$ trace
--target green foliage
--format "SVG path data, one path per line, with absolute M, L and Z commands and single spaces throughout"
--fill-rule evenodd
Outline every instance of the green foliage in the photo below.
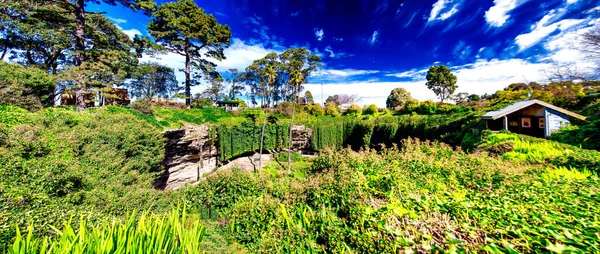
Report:
M 313 125 L 313 136 L 311 140 L 312 148 L 316 150 L 323 150 L 327 148 L 337 149 L 336 148 L 349 146 L 356 150 L 362 147 L 373 147 L 382 144 L 389 147 L 403 139 L 411 137 L 429 140 L 442 140 L 454 145 L 459 145 L 466 134 L 475 123 L 472 112 L 462 112 L 447 116 L 442 115 L 422 116 L 414 116 L 406 115 L 395 117 L 391 116 L 360 121 L 355 118 L 350 117 L 341 119 L 330 123 L 325 122 L 319 123 Z
M 559 131 L 551 134 L 550 139 L 563 143 L 570 144 L 575 146 L 579 146 L 586 149 L 600 150 L 600 119 L 589 122 L 581 126 L 571 126 L 563 128 Z
M 451 71 L 448 67 L 443 65 L 439 66 L 431 66 L 428 71 L 426 77 L 427 81 L 426 85 L 428 89 L 432 90 L 440 99 L 442 102 L 447 99 L 451 98 L 457 88 L 456 81 L 457 83 L 457 78 Z
M 353 116 L 360 116 L 362 113 L 362 109 L 359 105 L 355 104 L 353 104 L 349 107 L 348 107 L 344 113 L 344 115 Z
M 276 107 L 276 112 L 282 115 L 287 116 L 291 116 L 295 106 L 297 106 L 295 103 L 287 101 L 286 101 L 279 103 Z M 297 109 L 296 111 L 298 111 Z
M 256 151 L 260 149 L 262 129 L 262 124 L 257 124 L 249 122 L 242 122 L 241 124 L 230 126 L 222 125 L 216 128 L 219 136 L 219 146 L 220 160 L 225 161 L 240 155 L 250 152 Z M 263 149 L 279 149 L 287 147 L 289 131 L 289 125 L 280 125 L 267 123 L 265 126 L 264 134 Z
M 152 202 L 152 198 L 147 198 L 158 193 L 150 188 L 154 179 L 162 170 L 161 164 L 164 153 L 164 139 L 157 129 L 129 114 L 117 114 L 105 109 L 99 109 L 82 112 L 76 112 L 72 110 L 48 108 L 34 113 L 24 113 L 20 110 L 12 111 L 20 116 L 0 125 L 0 147 L 0 193 L 0 236 L 0 246 L 7 244 L 14 234 L 14 222 L 22 226 L 27 222 L 32 222 L 37 225 L 54 224 L 78 212 L 86 213 L 92 211 L 102 214 L 119 214 L 138 207 L 146 207 Z M 134 204 L 130 200 L 138 200 Z
M 340 116 L 340 114 L 338 108 L 334 103 L 328 102 L 325 106 L 325 115 L 335 117 Z
M 600 251 L 596 234 L 600 227 L 595 221 L 595 214 L 600 212 L 597 199 L 599 179 L 588 173 L 575 171 L 564 168 L 528 166 L 500 158 L 495 158 L 480 154 L 470 155 L 442 144 L 409 140 L 404 141 L 402 148 L 385 149 L 378 153 L 367 151 L 358 153 L 348 150 L 324 152 L 314 160 L 306 178 L 297 178 L 292 175 L 259 173 L 223 172 L 210 177 L 199 185 L 185 190 L 187 203 L 193 207 L 211 207 L 221 220 L 228 221 L 226 227 L 233 237 L 253 252 L 312 252 L 327 253 L 350 252 L 364 253 L 428 252 L 433 250 L 443 252 L 544 252 L 563 249 L 577 252 Z
M 154 113 L 154 110 L 150 100 L 146 99 L 138 99 L 131 103 L 130 108 L 140 113 L 150 115 Z
M 375 116 L 380 112 L 375 104 L 371 104 L 364 110 L 363 114 L 366 115 L 370 115 Z
M 201 243 L 205 233 L 205 229 L 200 221 L 186 213 L 186 208 L 174 208 L 167 215 L 157 215 L 146 212 L 137 215 L 135 211 L 126 215 L 124 221 L 104 221 L 99 225 L 94 225 L 94 222 L 82 217 L 77 227 L 73 227 L 71 220 L 64 222 L 62 229 L 50 226 L 57 234 L 57 237 L 48 237 L 38 238 L 33 235 L 33 224 L 29 225 L 27 235 L 23 236 L 17 227 L 15 241 L 8 250 L 8 254 L 33 253 L 112 253 L 116 252 L 129 253 L 201 253 Z
M 192 67 L 201 70 L 204 74 L 213 72 L 215 64 L 205 58 L 205 56 L 210 56 L 210 58 L 220 61 L 226 58 L 222 50 L 230 45 L 231 34 L 229 26 L 220 24 L 213 15 L 209 15 L 192 0 L 177 0 L 179 1 L 164 3 L 152 15 L 152 19 L 148 25 L 148 29 L 150 33 L 154 38 L 156 42 L 162 44 L 167 51 L 183 55 L 187 58 L 185 71 L 185 89 L 186 105 L 191 105 L 191 99 L 190 88 L 192 85 L 191 74 L 190 72 Z
M 55 86 L 52 78 L 42 70 L 31 67 L 24 67 L 17 64 L 12 64 L 4 62 L 0 62 L 0 105 L 11 105 L 25 108 L 29 110 L 37 110 L 41 109 L 43 105 L 50 105 L 53 103 Z
M 390 93 L 386 100 L 386 107 L 389 108 L 393 108 L 395 109 L 404 107 L 409 101 L 413 99 L 410 93 L 404 88 L 394 88 Z
M 313 105 L 308 105 L 308 112 L 312 115 L 317 116 L 321 116 L 325 115 L 325 111 L 321 105 L 319 104 L 311 104 Z
M 516 161 L 524 161 L 537 164 L 544 163 L 549 163 L 560 166 L 584 170 L 588 170 L 596 174 L 600 174 L 600 152 L 578 148 L 573 146 L 565 145 L 557 142 L 525 136 L 521 136 L 509 133 L 488 134 L 480 148 L 501 154 L 505 159 Z
M 172 94 L 176 93 L 180 88 L 177 81 L 174 71 L 172 68 L 155 63 L 142 63 L 135 68 L 132 74 L 132 79 L 128 84 L 129 90 L 133 96 L 140 97 L 147 100 L 150 100 L 155 97 L 168 97 Z

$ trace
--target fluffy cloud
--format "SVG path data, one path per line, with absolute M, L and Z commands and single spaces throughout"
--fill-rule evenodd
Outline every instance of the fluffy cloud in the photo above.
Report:
M 548 69 L 550 65 L 546 63 L 533 63 L 520 59 L 516 59 L 500 60 L 494 59 L 492 60 L 480 60 L 474 63 L 455 67 L 451 69 L 457 77 L 458 92 L 466 92 L 470 94 L 490 94 L 502 89 L 512 83 L 536 81 L 543 82 L 547 79 L 543 71 Z M 425 77 L 427 69 L 415 69 L 404 72 L 387 74 L 385 75 L 401 78 L 410 78 L 412 81 L 398 82 L 365 82 L 325 84 L 323 88 L 325 98 L 330 95 L 341 93 L 357 94 L 362 97 L 366 97 L 360 104 L 369 104 L 373 103 L 381 107 L 385 106 L 385 100 L 393 88 L 402 87 L 408 90 L 414 98 L 422 101 L 431 99 L 437 101 L 436 95 L 425 87 L 426 82 Z M 305 87 L 312 91 L 320 91 L 320 84 L 310 84 Z M 317 99 L 318 93 L 313 93 Z
M 234 68 L 239 70 L 243 70 L 255 60 L 259 59 L 271 52 L 276 52 L 281 53 L 281 52 L 264 46 L 263 44 L 256 44 L 250 45 L 237 38 L 233 38 L 231 46 L 224 50 L 225 57 L 227 58 L 222 61 L 213 60 L 213 62 L 217 64 L 217 71 L 224 72 L 230 69 Z M 177 80 L 182 84 L 185 80 L 184 73 L 178 70 L 184 69 L 185 58 L 179 54 L 171 53 L 166 53 L 155 56 L 149 56 L 145 55 L 139 62 L 157 62 L 163 65 L 173 68 L 176 72 Z M 202 86 L 192 87 L 192 94 L 201 91 L 206 87 Z
M 374 31 L 372 35 L 370 40 L 370 44 L 373 45 L 377 42 L 378 38 L 378 31 Z
M 528 0 L 494 0 L 494 5 L 490 9 L 485 12 L 485 18 L 487 23 L 492 26 L 497 27 L 502 27 L 510 17 L 509 13 L 520 5 Z
M 515 42 L 519 47 L 521 51 L 533 46 L 541 41 L 547 37 L 551 34 L 557 31 L 565 31 L 584 22 L 584 19 L 566 19 L 546 25 L 551 18 L 555 14 L 548 14 L 541 19 L 534 27 L 531 32 L 519 35 L 515 38 Z
M 136 36 L 134 35 L 142 35 L 141 31 L 140 31 L 137 29 L 124 29 L 120 26 L 116 24 L 115 25 L 116 27 L 121 30 L 132 39 Z
M 378 73 L 380 71 L 374 70 L 368 70 L 346 69 L 339 69 L 341 70 L 333 69 L 323 69 L 325 70 L 320 70 L 316 72 L 315 72 L 314 76 L 317 77 L 345 77 L 370 74 Z
M 458 5 L 460 4 L 453 4 L 449 10 L 448 9 L 452 3 L 452 1 L 450 0 L 439 0 L 433 4 L 432 7 L 428 20 L 428 22 L 431 22 L 437 20 L 445 20 L 449 18 L 458 12 Z
M 322 40 L 324 37 L 324 33 L 323 29 L 314 28 L 314 32 L 316 37 L 318 41 L 322 41 Z

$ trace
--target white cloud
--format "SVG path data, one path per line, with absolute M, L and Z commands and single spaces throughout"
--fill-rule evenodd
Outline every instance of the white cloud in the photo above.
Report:
M 271 52 L 282 53 L 279 51 L 268 48 L 261 44 L 248 45 L 243 41 L 237 38 L 233 38 L 230 46 L 223 51 L 226 57 L 223 61 L 212 60 L 217 65 L 216 70 L 222 72 L 235 68 L 242 71 L 255 60 L 259 59 Z M 152 57 L 147 55 L 140 59 L 140 62 L 157 62 L 161 64 L 172 68 L 175 70 L 177 79 L 182 84 L 185 80 L 184 73 L 178 70 L 185 68 L 185 57 L 175 53 L 166 53 Z M 192 87 L 192 94 L 202 91 L 205 87 L 201 85 L 201 86 Z
M 494 5 L 490 9 L 485 12 L 485 18 L 487 23 L 492 26 L 497 27 L 502 27 L 510 17 L 509 13 L 516 8 L 521 4 L 527 2 L 527 0 L 494 0 Z
M 315 72 L 314 77 L 332 77 L 330 76 L 339 77 L 347 77 L 351 76 L 362 75 L 378 73 L 380 71 L 374 70 L 368 70 L 346 69 L 324 69 Z
M 573 4 L 578 2 L 580 0 L 566 0 L 566 3 L 569 4 Z
M 107 18 L 115 23 L 120 24 L 122 24 L 127 23 L 127 20 L 120 18 L 112 18 L 114 17 L 107 16 Z
M 455 4 L 448 10 L 444 12 L 441 11 L 443 11 L 449 7 L 449 5 L 453 2 L 450 0 L 439 0 L 433 4 L 432 7 L 428 20 L 428 22 L 431 22 L 437 20 L 445 20 L 449 18 L 458 12 L 458 5 L 460 4 Z
M 418 82 L 359 82 L 355 83 L 336 83 L 324 84 L 322 89 L 323 93 L 322 97 L 325 99 L 329 96 L 337 94 L 357 94 L 361 97 L 361 101 L 357 104 L 362 105 L 376 104 L 379 107 L 385 107 L 385 101 L 392 89 L 399 87 L 403 87 L 409 91 L 413 96 L 420 95 L 417 98 L 421 100 L 434 99 L 435 97 L 434 93 L 427 89 L 424 83 Z M 305 90 L 310 90 L 318 103 L 321 99 L 321 84 L 305 84 Z
M 516 59 L 500 60 L 495 59 L 491 60 L 479 60 L 474 63 L 460 66 L 452 68 L 452 72 L 457 76 L 457 83 L 458 87 L 457 92 L 466 92 L 470 94 L 491 94 L 508 86 L 509 84 L 519 82 L 529 82 L 533 81 L 542 82 L 546 82 L 546 77 L 543 72 L 551 66 L 546 63 L 532 63 L 522 59 Z M 373 103 L 381 107 L 385 105 L 385 101 L 391 90 L 397 87 L 403 87 L 407 89 L 413 97 L 421 101 L 432 99 L 437 100 L 435 94 L 426 88 L 425 83 L 426 83 L 425 76 L 428 69 L 415 69 L 404 72 L 388 74 L 385 76 L 393 76 L 401 78 L 406 77 L 411 78 L 411 81 L 401 82 L 371 82 L 324 84 L 324 94 L 325 98 L 330 95 L 342 93 L 357 94 L 369 98 L 369 103 L 363 100 L 362 104 L 368 104 Z M 320 91 L 320 86 L 315 84 L 305 86 L 309 89 L 316 91 Z
M 115 25 L 116 27 L 121 30 L 132 39 L 136 36 L 134 35 L 142 35 L 141 31 L 140 31 L 137 29 L 124 29 L 120 26 L 116 24 Z
M 521 51 L 533 46 L 541 41 L 557 30 L 563 31 L 567 30 L 572 27 L 580 24 L 586 20 L 582 19 L 565 19 L 548 25 L 544 25 L 551 19 L 553 14 L 548 14 L 541 19 L 535 26 L 531 32 L 519 35 L 515 38 L 515 42 L 519 47 Z
M 372 35 L 370 40 L 370 44 L 373 45 L 377 42 L 378 38 L 378 31 L 374 31 Z
M 323 29 L 314 28 L 315 35 L 318 41 L 321 41 L 324 37 L 324 33 Z

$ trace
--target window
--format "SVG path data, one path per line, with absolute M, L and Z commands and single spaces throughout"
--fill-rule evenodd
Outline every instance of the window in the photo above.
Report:
M 531 126 L 531 118 L 523 118 L 521 119 L 522 121 L 522 127 L 525 128 L 530 128 Z
M 539 118 L 538 121 L 539 128 L 545 128 L 545 119 L 543 118 Z

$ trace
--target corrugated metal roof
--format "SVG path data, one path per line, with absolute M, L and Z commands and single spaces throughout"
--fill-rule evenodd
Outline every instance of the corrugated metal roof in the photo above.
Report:
M 586 117 L 550 104 L 544 102 L 539 100 L 523 100 L 525 101 L 520 101 L 506 107 L 500 110 L 487 112 L 487 113 L 480 117 L 482 118 L 495 120 L 499 118 L 507 115 L 517 111 L 535 104 L 538 104 L 565 114 L 582 120 L 586 120 Z

